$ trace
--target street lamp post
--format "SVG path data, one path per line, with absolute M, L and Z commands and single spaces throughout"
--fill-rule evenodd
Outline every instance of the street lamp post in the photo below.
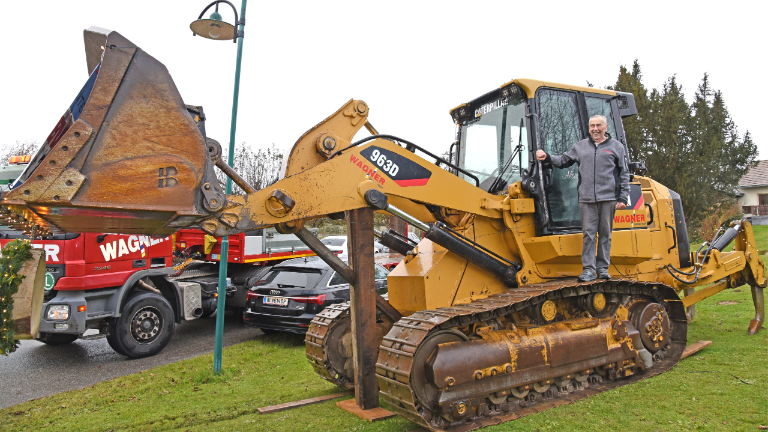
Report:
M 231 39 L 238 44 L 231 124 L 227 163 L 231 168 L 233 164 L 237 114 L 239 94 L 239 87 L 246 7 L 247 0 L 242 0 L 240 20 L 233 4 L 225 0 L 217 0 L 208 5 L 201 13 L 198 19 L 189 25 L 194 34 L 214 40 L 227 40 Z M 221 369 L 223 342 L 223 332 L 226 296 L 226 283 L 228 256 L 228 236 L 224 236 L 221 242 L 221 252 L 219 257 L 220 265 L 218 285 L 217 313 L 214 358 L 214 373 L 219 374 Z M 220 3 L 228 4 L 233 10 L 235 17 L 235 27 L 221 20 L 221 16 L 218 12 L 218 7 Z M 214 5 L 215 10 L 208 19 L 202 19 L 203 15 Z M 226 194 L 231 194 L 231 179 L 227 176 L 226 187 Z

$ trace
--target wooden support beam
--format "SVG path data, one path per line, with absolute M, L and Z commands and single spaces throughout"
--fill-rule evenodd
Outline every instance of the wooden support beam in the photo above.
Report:
M 19 270 L 19 274 L 25 276 L 18 288 L 17 292 L 12 295 L 14 306 L 12 313 L 13 325 L 15 333 L 15 340 L 34 339 L 38 337 L 38 331 L 43 308 L 44 296 L 45 268 L 45 253 L 41 250 L 31 249 L 32 258 L 24 263 Z
M 354 209 L 347 212 L 347 218 L 349 253 L 348 261 L 354 273 L 354 278 L 350 287 L 350 297 L 353 338 L 353 358 L 355 369 L 355 404 L 364 411 L 379 407 L 378 385 L 375 373 L 375 367 L 378 355 L 376 320 L 376 304 L 374 255 L 373 212 L 371 208 Z
M 376 308 L 389 318 L 393 323 L 399 321 L 403 316 L 400 312 L 385 299 L 380 295 L 376 294 L 375 300 L 376 304 Z
M 322 259 L 334 270 L 338 273 L 350 284 L 354 284 L 354 272 L 334 253 L 327 248 L 318 238 L 305 228 L 303 228 L 295 234 L 305 244 Z M 389 302 L 376 293 L 376 308 L 382 312 L 394 322 L 397 322 L 403 316 Z
M 334 270 L 340 274 L 348 283 L 352 283 L 354 279 L 354 272 L 333 252 L 313 234 L 305 228 L 300 229 L 295 235 Z M 373 246 L 371 246 L 371 250 L 373 250 Z

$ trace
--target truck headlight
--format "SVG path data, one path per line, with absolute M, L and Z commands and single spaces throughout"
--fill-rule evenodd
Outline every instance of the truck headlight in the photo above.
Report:
M 47 319 L 54 320 L 65 320 L 69 318 L 70 311 L 70 307 L 67 305 L 52 305 L 48 307 L 46 315 Z

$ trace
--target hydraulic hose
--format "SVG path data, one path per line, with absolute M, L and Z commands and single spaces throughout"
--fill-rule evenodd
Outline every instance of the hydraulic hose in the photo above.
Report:
M 697 268 L 692 272 L 686 272 L 679 270 L 669 263 L 667 270 L 671 276 L 682 283 L 688 284 L 692 284 L 697 282 L 701 271 L 703 262 L 709 255 L 712 250 L 716 250 L 721 251 L 725 248 L 735 239 L 742 228 L 741 223 L 732 223 L 732 226 L 723 232 L 722 228 L 718 229 L 714 239 L 708 246 L 701 258 L 699 253 L 706 243 L 702 244 L 696 252 L 696 260 L 695 265 Z M 672 272 L 672 270 L 680 274 L 689 276 L 696 275 L 692 281 L 687 281 L 680 278 Z
M 699 267 L 699 255 L 701 251 L 704 247 L 709 245 L 709 243 L 708 242 L 704 242 L 697 250 L 695 255 L 696 259 L 695 264 L 697 264 L 693 267 Z M 695 274 L 699 270 L 697 269 L 693 270 L 695 271 L 689 272 L 685 272 L 679 269 L 675 268 L 675 271 L 681 274 L 690 276 Z

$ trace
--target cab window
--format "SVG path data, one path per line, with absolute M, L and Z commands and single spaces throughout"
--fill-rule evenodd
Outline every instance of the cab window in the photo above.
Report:
M 463 126 L 460 147 L 460 166 L 478 177 L 481 189 L 494 193 L 505 190 L 508 185 L 521 180 L 523 170 L 527 168 L 528 141 L 525 120 L 525 107 L 523 98 L 501 99 L 486 105 L 495 107 L 487 110 L 479 109 L 476 117 Z M 461 177 L 470 182 L 475 181 L 461 173 Z M 516 151 L 519 145 L 520 150 Z
M 581 122 L 578 112 L 576 93 L 572 92 L 550 89 L 540 89 L 537 93 L 540 124 L 541 148 L 546 152 L 553 155 L 560 155 L 570 150 L 584 135 L 581 128 Z M 550 229 L 571 229 L 580 228 L 581 224 L 578 200 L 578 165 L 574 164 L 568 168 L 560 169 L 550 167 L 546 169 L 544 187 L 550 217 L 548 222 Z

